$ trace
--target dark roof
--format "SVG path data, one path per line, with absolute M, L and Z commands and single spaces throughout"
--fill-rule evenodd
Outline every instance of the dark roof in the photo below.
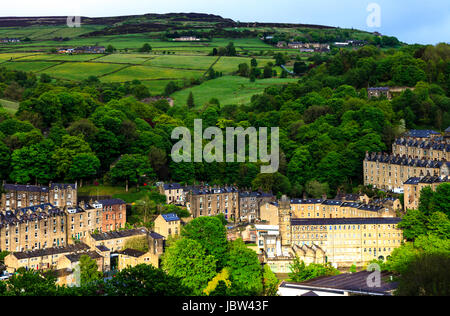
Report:
M 66 184 L 56 183 L 52 183 L 51 185 L 51 189 L 54 189 L 56 187 L 59 189 L 66 189 L 70 187 L 70 188 L 75 189 L 76 187 L 76 185 L 74 184 Z
M 322 199 L 292 199 L 291 202 L 291 204 L 321 204 L 325 201 Z
M 367 89 L 369 90 L 367 91 L 374 91 L 378 90 L 383 91 L 389 91 L 390 88 L 388 87 L 371 87 Z
M 170 213 L 168 214 L 161 214 L 161 215 L 166 222 L 178 221 L 181 219 L 174 213 Z
M 71 245 L 63 247 L 57 247 L 53 248 L 41 249 L 31 251 L 19 252 L 13 253 L 13 254 L 16 258 L 20 260 L 23 259 L 39 257 L 68 253 L 85 252 L 91 248 L 87 245 L 82 243 L 79 244 Z
M 385 295 L 391 295 L 392 291 L 397 288 L 397 283 L 388 281 L 393 274 L 386 272 L 381 272 L 381 287 L 368 287 L 367 281 L 373 272 L 362 271 L 357 273 L 349 274 L 342 274 L 335 276 L 329 276 L 321 277 L 300 283 L 284 283 L 280 286 L 296 285 L 304 287 L 311 287 L 312 291 L 320 289 L 333 289 L 361 293 Z
M 9 191 L 14 191 L 33 192 L 41 192 L 46 193 L 49 191 L 47 187 L 31 185 L 27 185 L 9 184 L 5 184 L 4 186 L 4 190 Z
M 406 133 L 406 136 L 410 137 L 421 138 L 427 138 L 433 135 L 439 135 L 441 134 L 437 132 L 432 130 L 411 130 Z
M 166 183 L 168 184 L 164 184 L 164 190 L 170 190 L 179 189 L 183 189 L 183 187 L 178 183 Z
M 138 258 L 144 255 L 146 253 L 144 252 L 132 249 L 126 249 L 118 253 L 121 254 L 132 257 Z
M 103 205 L 104 206 L 121 205 L 126 204 L 126 202 L 120 199 L 107 199 L 105 200 L 99 200 L 98 203 Z
M 97 249 L 102 252 L 109 252 L 110 250 L 110 249 L 103 245 L 99 245 L 101 246 L 96 246 Z
M 444 131 L 446 132 L 450 132 L 450 126 Z
M 312 291 L 310 291 L 300 296 L 309 297 L 316 297 L 320 296 Z
M 138 228 L 140 229 L 135 229 L 120 231 L 109 232 L 98 234 L 93 234 L 91 235 L 94 240 L 99 241 L 115 239 L 133 236 L 143 235 L 147 235 L 147 230 L 144 228 Z
M 382 224 L 397 224 L 402 220 L 399 218 L 329 218 L 307 219 L 297 219 L 293 218 L 291 221 L 291 225 L 297 226 L 318 225 L 361 225 Z
M 149 235 L 151 238 L 156 239 L 164 239 L 164 236 L 161 235 L 155 232 L 150 232 Z
M 88 256 L 92 259 L 99 259 L 103 257 L 95 251 L 88 251 L 90 252 L 77 253 L 71 254 L 67 254 L 66 257 L 72 262 L 79 262 L 81 257 L 84 256 Z
M 193 188 L 191 188 L 192 194 L 195 195 L 199 195 L 218 194 L 233 193 L 237 193 L 240 191 L 236 188 L 232 187 L 212 188 L 214 187 L 205 187 L 201 188 L 195 187 Z
M 268 193 L 262 192 L 240 192 L 239 195 L 240 198 L 245 198 L 254 197 L 258 198 L 259 197 L 273 197 L 273 195 Z

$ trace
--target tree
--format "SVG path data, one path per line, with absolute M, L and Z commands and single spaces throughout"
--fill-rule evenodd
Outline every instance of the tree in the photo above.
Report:
M 298 283 L 302 282 L 319 277 L 324 276 L 329 276 L 338 275 L 340 272 L 329 264 L 317 264 L 313 263 L 306 265 L 297 255 L 293 262 L 290 266 L 291 273 L 289 275 L 290 279 L 294 282 Z
M 239 239 L 230 243 L 230 249 L 228 254 L 228 258 L 226 266 L 231 269 L 231 280 L 232 284 L 230 290 L 232 295 L 243 296 L 257 296 L 263 294 L 262 268 L 256 252 L 248 248 L 241 239 Z
M 194 295 L 200 295 L 206 287 L 208 283 L 216 274 L 216 259 L 211 255 L 207 255 L 206 251 L 198 241 L 185 238 L 182 238 L 171 243 L 162 258 L 162 266 L 169 276 L 175 277 L 180 279 L 182 285 L 190 289 Z
M 189 94 L 187 101 L 187 104 L 188 108 L 192 108 L 195 107 L 194 97 L 192 91 Z
M 80 281 L 82 286 L 90 284 L 95 282 L 101 280 L 102 276 L 102 272 L 98 271 L 98 267 L 96 261 L 88 256 L 83 254 L 80 258 L 80 264 L 79 262 L 80 270 Z
M 108 45 L 106 49 L 106 52 L 110 54 L 114 53 L 117 49 L 113 46 L 112 45 Z
M 142 264 L 132 268 L 127 268 L 118 273 L 114 278 L 105 284 L 105 293 L 109 296 L 175 296 L 185 296 L 190 295 L 193 293 L 181 283 L 180 279 L 168 275 L 162 270 L 146 264 Z
M 294 63 L 294 67 L 293 70 L 296 75 L 300 75 L 305 73 L 308 69 L 308 67 L 306 63 L 302 61 L 300 62 L 298 62 L 298 61 Z
M 278 287 L 279 281 L 276 276 L 272 271 L 269 265 L 265 264 L 263 270 L 263 275 L 264 295 L 267 296 L 276 296 L 278 291 Z
M 148 53 L 151 51 L 152 51 L 152 46 L 151 48 L 150 44 L 146 43 L 139 49 L 139 52 Z
M 434 254 L 427 254 L 416 256 L 409 264 L 405 271 L 401 275 L 399 279 L 399 284 L 395 294 L 399 296 L 450 296 L 450 275 L 448 272 L 448 267 L 450 264 L 450 253 L 438 254 Z
M 217 217 L 199 217 L 188 223 L 182 230 L 181 235 L 186 238 L 199 242 L 205 250 L 207 255 L 212 255 L 217 262 L 218 269 L 223 268 L 226 260 L 227 244 L 227 238 L 226 229 L 222 221 Z
M 248 77 L 250 72 L 250 69 L 247 63 L 240 63 L 238 67 L 238 74 L 243 77 Z
M 252 58 L 251 61 L 251 67 L 256 68 L 258 65 L 258 63 L 256 59 L 254 58 Z
M 111 170 L 110 172 L 112 180 L 116 182 L 125 181 L 126 183 L 126 190 L 128 193 L 128 187 L 129 183 L 138 183 L 141 177 L 145 176 L 149 178 L 154 178 L 154 173 L 149 160 L 147 157 L 140 155 L 130 155 L 126 154 L 128 155 L 123 155 L 120 159 Z
M 45 274 L 39 271 L 27 271 L 24 269 L 20 269 L 6 281 L 6 289 L 3 289 L 4 293 L 2 294 L 9 296 L 55 296 L 57 292 L 56 278 L 51 272 Z M 2 290 L 0 286 L 0 295 Z
M 434 192 L 430 205 L 430 211 L 433 212 L 440 212 L 444 213 L 448 216 L 450 217 L 450 183 L 446 183 L 439 185 L 436 189 L 435 194 Z
M 399 228 L 403 230 L 403 234 L 404 238 L 410 241 L 415 240 L 418 236 L 423 235 L 427 233 L 426 222 L 426 217 L 421 211 L 417 210 L 408 210 L 406 214 L 403 216 L 402 220 L 398 225 Z
M 306 183 L 306 185 L 305 189 L 308 195 L 314 198 L 321 198 L 329 192 L 329 187 L 327 183 L 321 183 L 316 180 L 311 180 Z
M 63 178 L 63 177 L 67 176 L 72 164 L 74 157 L 79 154 L 84 153 L 92 153 L 91 149 L 88 143 L 81 138 L 76 136 L 66 135 L 62 137 L 62 141 L 61 146 L 57 147 L 54 152 L 52 157 L 56 164 L 56 170 L 58 175 Z
M 83 184 L 83 179 L 88 179 L 94 177 L 97 173 L 100 167 L 100 160 L 92 153 L 82 153 L 77 155 L 73 159 L 73 161 L 68 173 L 68 178 L 75 180 L 80 180 L 80 188 Z

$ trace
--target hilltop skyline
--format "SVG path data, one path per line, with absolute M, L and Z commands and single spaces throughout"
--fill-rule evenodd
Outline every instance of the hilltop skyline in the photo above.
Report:
M 315 24 L 346 28 L 354 28 L 372 32 L 376 31 L 391 36 L 395 36 L 405 43 L 435 44 L 442 42 L 447 42 L 450 37 L 450 2 L 440 0 L 429 0 L 426 5 L 421 1 L 389 1 L 385 0 L 373 1 L 344 0 L 339 3 L 330 0 L 306 1 L 278 0 L 275 7 L 272 0 L 248 1 L 239 1 L 235 0 L 219 1 L 194 0 L 189 2 L 178 0 L 169 0 L 162 2 L 129 0 L 124 8 L 123 1 L 115 0 L 110 1 L 100 0 L 95 2 L 84 0 L 69 2 L 64 2 L 52 0 L 43 0 L 38 3 L 30 0 L 17 0 L 3 5 L 1 16 L 55 16 L 76 15 L 92 17 L 98 17 L 128 15 L 136 15 L 150 13 L 168 13 L 191 12 L 215 14 L 238 21 L 249 22 L 271 22 Z M 381 11 L 381 27 L 369 27 L 366 22 L 368 15 L 367 6 L 373 2 L 379 4 Z

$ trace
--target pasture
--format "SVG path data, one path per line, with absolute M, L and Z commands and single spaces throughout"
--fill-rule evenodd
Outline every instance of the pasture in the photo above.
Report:
M 196 107 L 200 107 L 213 98 L 217 98 L 220 102 L 221 105 L 236 104 L 234 105 L 246 104 L 250 102 L 252 96 L 263 92 L 265 88 L 275 85 L 297 82 L 299 79 L 288 78 L 284 79 L 274 78 L 257 80 L 253 83 L 247 78 L 235 76 L 226 76 L 207 81 L 198 86 L 186 89 L 176 92 L 171 96 L 174 100 L 174 105 L 186 105 L 189 94 L 192 92 L 194 96 L 194 100 Z

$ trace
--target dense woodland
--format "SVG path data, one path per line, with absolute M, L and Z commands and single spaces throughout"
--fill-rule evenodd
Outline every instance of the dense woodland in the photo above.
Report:
M 414 45 L 388 49 L 366 46 L 357 50 L 335 50 L 329 55 L 319 55 L 314 58 L 308 72 L 295 84 L 267 88 L 264 93 L 253 97 L 249 105 L 220 104 L 214 98 L 207 104 L 170 107 L 166 100 L 149 103 L 139 102 L 153 93 L 138 81 L 121 84 L 106 84 L 93 77 L 79 84 L 55 80 L 45 75 L 38 77 L 30 73 L 0 69 L 0 98 L 20 101 L 19 111 L 12 117 L 5 109 L 0 109 L 0 178 L 16 183 L 46 184 L 50 181 L 95 181 L 117 184 L 136 184 L 142 181 L 169 180 L 187 183 L 231 184 L 298 196 L 305 192 L 311 196 L 319 196 L 324 193 L 333 194 L 338 190 L 353 191 L 362 181 L 362 161 L 366 151 L 388 151 L 394 138 L 409 128 L 432 128 L 441 131 L 450 126 L 450 45 L 440 44 L 436 46 Z M 171 132 L 177 126 L 193 127 L 193 120 L 203 118 L 203 126 L 236 127 L 280 127 L 281 166 L 278 173 L 262 175 L 258 163 L 173 163 L 169 155 L 172 147 Z M 416 87 L 414 91 L 408 90 L 391 100 L 368 100 L 366 87 L 383 85 Z M 195 102 L 195 94 L 190 101 Z

